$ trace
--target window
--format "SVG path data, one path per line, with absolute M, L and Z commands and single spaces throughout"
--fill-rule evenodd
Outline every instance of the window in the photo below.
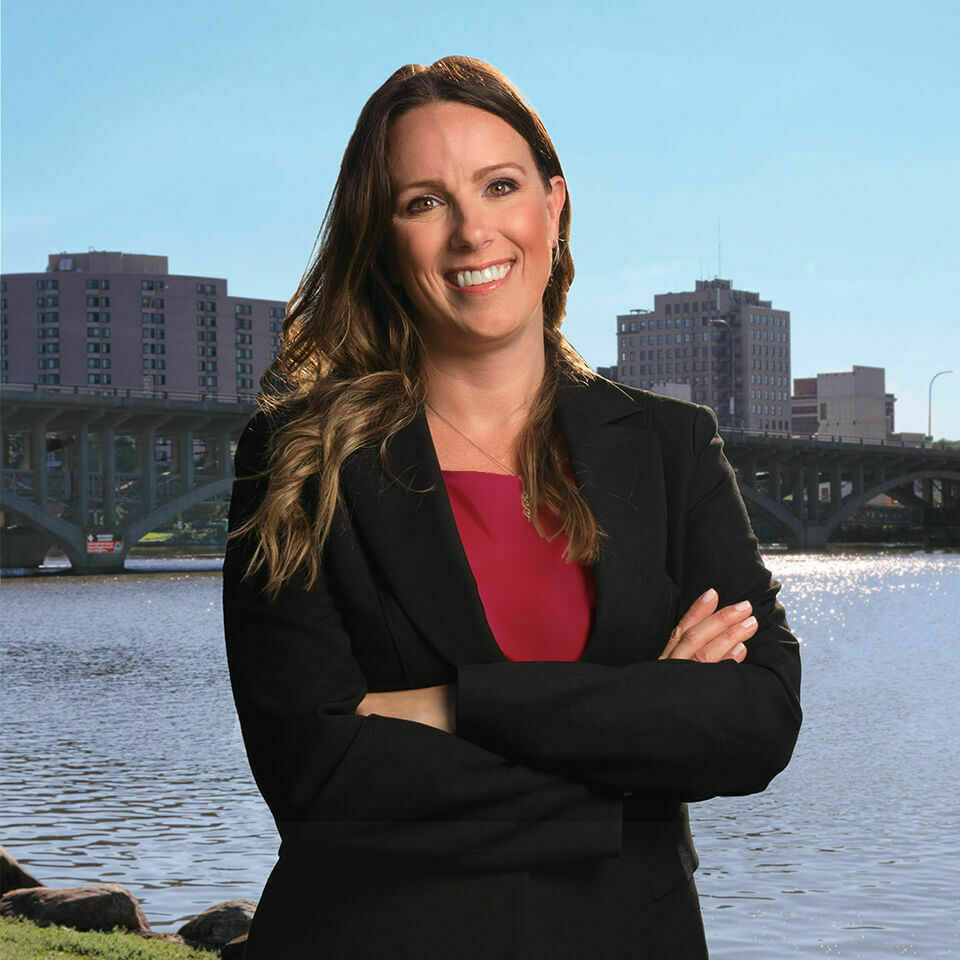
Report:
M 235 304 L 235 315 L 248 315 L 252 313 L 252 306 L 248 304 Z

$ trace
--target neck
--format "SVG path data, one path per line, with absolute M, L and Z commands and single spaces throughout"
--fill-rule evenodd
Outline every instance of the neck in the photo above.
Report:
M 427 349 L 424 370 L 428 403 L 462 429 L 484 434 L 496 429 L 521 429 L 529 417 L 545 372 L 545 356 L 543 339 L 541 334 L 535 343 L 524 349 L 493 350 L 473 355 L 454 354 Z

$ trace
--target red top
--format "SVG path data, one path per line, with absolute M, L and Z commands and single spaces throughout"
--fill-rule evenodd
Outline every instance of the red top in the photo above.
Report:
M 568 540 L 561 532 L 551 543 L 540 536 L 522 512 L 520 479 L 515 476 L 469 471 L 442 471 L 446 487 L 465 553 L 468 558 L 493 636 L 506 657 L 513 661 L 575 661 L 581 656 L 590 632 L 596 603 L 592 567 L 568 562 L 562 559 Z M 560 527 L 558 520 L 544 509 L 540 518 L 548 533 Z

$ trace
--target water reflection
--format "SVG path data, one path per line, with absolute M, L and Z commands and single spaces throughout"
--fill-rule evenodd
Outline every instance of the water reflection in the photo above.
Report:
M 828 556 L 770 554 L 766 560 L 783 584 L 782 599 L 803 646 L 805 723 L 792 765 L 764 794 L 745 798 L 721 798 L 690 807 L 701 862 L 698 880 L 712 956 L 738 958 L 828 955 L 845 957 L 950 956 L 960 952 L 960 773 L 954 755 L 960 736 L 956 656 L 960 602 L 960 556 L 919 554 Z M 139 572 L 96 578 L 54 576 L 8 580 L 0 588 L 4 611 L 0 666 L 3 684 L 0 790 L 4 798 L 2 842 L 48 885 L 64 885 L 109 880 L 123 883 L 142 899 L 146 916 L 157 930 L 169 929 L 212 903 L 234 897 L 258 897 L 279 841 L 247 768 L 227 678 L 216 571 L 181 568 L 162 574 Z

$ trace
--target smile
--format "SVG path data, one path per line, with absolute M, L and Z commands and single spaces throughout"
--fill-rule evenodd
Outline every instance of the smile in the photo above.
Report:
M 460 288 L 481 287 L 487 287 L 504 279 L 509 273 L 512 268 L 514 261 L 501 262 L 503 263 L 494 264 L 478 270 L 468 269 L 452 272 L 446 276 L 448 281 Z

